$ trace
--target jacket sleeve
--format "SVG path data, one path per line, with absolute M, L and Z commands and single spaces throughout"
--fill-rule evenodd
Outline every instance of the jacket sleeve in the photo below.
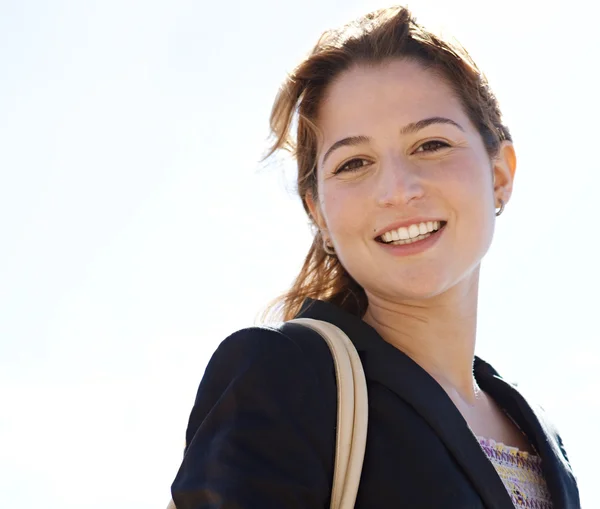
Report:
M 236 332 L 222 343 L 211 358 L 199 387 L 186 432 L 186 448 L 183 461 L 172 486 L 172 495 L 177 509 L 318 509 L 324 509 L 329 506 L 335 448 L 335 399 L 325 398 L 317 372 L 304 351 L 294 341 L 276 329 L 249 328 Z

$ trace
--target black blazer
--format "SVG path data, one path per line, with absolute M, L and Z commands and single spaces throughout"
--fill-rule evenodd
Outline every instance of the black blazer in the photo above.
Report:
M 325 509 L 329 507 L 334 462 L 337 395 L 333 362 L 327 345 L 317 333 L 296 324 L 285 324 L 279 329 L 253 327 L 235 332 L 220 345 L 209 362 L 199 388 L 187 429 L 184 459 L 172 485 L 172 497 L 178 509 Z M 298 316 L 325 320 L 338 326 L 352 339 L 364 364 L 369 394 L 369 422 L 366 452 L 356 509 L 515 509 L 504 485 L 459 411 L 438 383 L 414 361 L 387 342 L 368 324 L 334 305 L 308 299 Z M 478 383 L 521 427 L 541 456 L 544 474 L 556 509 L 580 509 L 577 483 L 558 433 L 539 408 L 528 402 L 487 363 L 476 357 L 474 371 Z

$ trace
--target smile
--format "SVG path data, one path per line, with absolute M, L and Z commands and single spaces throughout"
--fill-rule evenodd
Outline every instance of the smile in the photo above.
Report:
M 430 221 L 411 225 L 407 227 L 401 227 L 387 232 L 376 238 L 376 240 L 382 243 L 390 245 L 401 245 L 414 243 L 425 239 L 429 237 L 434 233 L 438 231 L 445 226 L 446 222 L 442 221 Z

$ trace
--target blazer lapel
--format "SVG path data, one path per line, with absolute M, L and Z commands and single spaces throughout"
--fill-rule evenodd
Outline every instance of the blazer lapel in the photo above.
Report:
M 376 331 L 362 320 L 330 304 L 320 301 L 309 300 L 303 307 L 299 316 L 324 320 L 334 324 L 344 331 L 354 343 L 363 361 L 367 379 L 383 384 L 412 406 L 433 429 L 463 470 L 482 499 L 488 509 L 515 509 L 510 496 L 492 464 L 488 459 L 466 422 L 447 394 L 429 374 L 408 356 L 382 339 Z
M 541 410 L 530 406 L 524 397 L 511 385 L 501 378 L 491 365 L 477 358 L 475 365 L 475 372 L 479 383 L 482 389 L 490 394 L 513 418 L 526 434 L 538 452 L 542 460 L 542 470 L 548 485 L 554 509 L 580 509 L 580 501 L 575 476 L 564 452 L 561 440 L 554 426 L 546 419 Z

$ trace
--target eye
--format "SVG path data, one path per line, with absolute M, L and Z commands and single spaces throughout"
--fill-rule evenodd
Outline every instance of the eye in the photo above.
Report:
M 333 174 L 337 174 L 343 172 L 349 172 L 356 171 L 362 168 L 368 164 L 367 160 L 359 158 L 355 158 L 348 161 L 340 166 Z
M 414 152 L 422 152 L 420 153 L 427 152 L 432 153 L 444 148 L 450 147 L 449 143 L 439 140 L 431 140 L 424 143 L 417 148 Z

